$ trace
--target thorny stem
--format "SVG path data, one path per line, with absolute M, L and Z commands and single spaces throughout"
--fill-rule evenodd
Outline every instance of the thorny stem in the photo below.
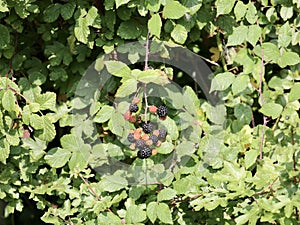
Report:
M 297 171 L 296 164 L 297 166 L 296 154 L 295 156 L 295 151 L 294 149 L 293 156 L 293 170 L 296 171 Z M 291 133 L 292 145 L 294 146 L 295 144 L 294 129 L 293 125 L 291 128 Z M 295 216 L 298 221 L 299 219 L 299 212 L 297 207 L 296 206 L 295 212 Z M 297 178 L 298 177 L 294 176 L 293 181 L 296 186 L 297 184 Z
M 260 73 L 259 91 L 258 89 L 259 95 L 259 96 L 261 104 L 262 105 L 264 104 L 264 100 L 262 92 L 263 78 L 265 67 L 264 52 L 262 46 L 263 42 L 262 35 L 261 35 L 259 40 L 261 48 L 261 69 L 259 75 Z M 262 135 L 262 137 L 261 135 L 260 146 L 260 153 L 259 160 L 262 160 L 263 156 L 263 150 L 265 135 L 265 126 L 266 126 L 268 121 L 266 116 L 264 116 L 263 117 Z M 259 24 L 257 20 L 257 24 L 259 27 Z
M 145 61 L 144 70 L 148 70 L 148 66 L 149 54 L 149 45 L 150 31 L 148 31 L 146 40 L 145 51 Z

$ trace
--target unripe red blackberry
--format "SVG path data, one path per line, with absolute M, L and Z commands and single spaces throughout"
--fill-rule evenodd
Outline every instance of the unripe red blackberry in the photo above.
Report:
M 138 111 L 139 109 L 138 105 L 136 104 L 132 104 L 134 103 L 130 104 L 129 108 L 130 112 L 132 112 L 133 113 Z
M 156 112 L 159 117 L 163 117 L 167 116 L 168 111 L 166 106 L 164 106 L 162 105 L 158 107 Z
M 144 148 L 139 150 L 137 153 L 137 157 L 141 159 L 149 158 L 152 154 L 152 149 L 148 147 L 144 147 Z

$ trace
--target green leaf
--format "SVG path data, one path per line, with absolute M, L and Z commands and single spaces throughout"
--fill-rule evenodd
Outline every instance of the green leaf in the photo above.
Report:
M 163 121 L 161 122 L 163 127 L 165 127 L 167 130 L 168 135 L 169 135 L 172 140 L 176 140 L 178 138 L 179 134 L 177 126 L 174 120 L 173 120 L 169 117 L 168 117 Z
M 278 31 L 278 45 L 281 47 L 288 47 L 290 44 L 292 40 L 292 30 L 290 26 L 289 22 L 287 22 L 283 25 L 282 25 Z
M 157 197 L 157 201 L 161 202 L 160 201 L 170 200 L 176 197 L 176 191 L 174 189 L 168 188 L 166 188 L 162 190 L 158 193 Z
M 159 203 L 156 208 L 157 208 L 157 215 L 158 219 L 159 219 L 164 223 L 169 224 L 173 224 L 173 222 L 171 212 L 167 204 L 163 203 Z
M 10 152 L 10 148 L 9 144 L 6 139 L 2 138 L 0 140 L 0 162 L 4 164 L 6 164 L 6 159 L 8 159 Z
M 41 127 L 41 132 L 37 132 L 37 134 L 36 135 L 42 140 L 49 142 L 53 140 L 56 134 L 55 128 L 54 124 L 53 124 L 48 116 L 42 116 L 41 119 L 41 124 L 39 124 Z
M 249 83 L 250 83 L 250 79 L 248 75 L 239 75 L 239 77 L 238 75 L 234 81 L 233 81 L 231 90 L 232 90 L 233 95 L 237 95 L 243 91 L 247 88 Z
M 251 122 L 252 118 L 252 112 L 251 108 L 247 105 L 242 103 L 240 103 L 234 106 L 234 115 L 238 120 L 244 124 L 249 124 Z
M 216 124 L 223 124 L 225 122 L 226 116 L 226 109 L 225 105 L 220 104 L 220 105 L 213 106 L 209 105 L 207 109 L 207 116 L 210 121 Z
M 51 23 L 55 21 L 58 17 L 60 13 L 61 4 L 57 3 L 53 4 L 50 4 L 46 9 L 44 12 L 44 21 L 48 23 Z
M 262 51 L 263 53 L 265 62 L 277 62 L 277 60 L 281 57 L 280 52 L 278 48 L 275 44 L 267 42 L 262 44 L 262 49 L 260 46 L 256 46 L 254 49 L 255 54 L 261 57 Z
M 44 141 L 36 137 L 34 141 L 32 138 L 26 138 L 28 139 L 23 139 L 23 143 L 22 147 L 27 148 L 25 149 L 30 149 L 30 155 L 32 160 L 35 161 L 39 160 L 45 153 L 44 149 L 45 150 L 47 148 L 46 141 Z
M 85 44 L 87 44 L 88 40 L 88 37 L 90 33 L 90 30 L 88 26 L 89 26 L 87 20 L 84 18 L 79 18 L 77 21 L 77 22 L 74 29 L 74 33 L 77 40 Z
M 166 5 L 164 6 L 163 11 L 163 17 L 169 19 L 177 19 L 181 18 L 184 14 L 188 12 L 188 11 L 180 2 L 176 1 L 168 1 Z
M 122 5 L 128 4 L 127 3 L 131 0 L 115 0 L 116 6 L 116 8 L 118 8 Z
M 134 205 L 130 205 L 127 210 L 125 220 L 126 218 L 126 223 L 131 224 L 136 224 L 144 221 L 145 219 L 146 221 L 146 213 L 140 206 Z
M 286 67 L 287 66 L 295 65 L 300 63 L 300 59 L 299 55 L 295 52 L 284 52 L 280 58 L 278 60 L 278 65 L 282 68 Z
M 279 104 L 271 102 L 269 103 L 264 104 L 260 110 L 259 111 L 265 115 L 268 116 L 272 117 L 272 119 L 275 119 L 279 117 L 283 109 L 283 107 Z
M 217 16 L 224 14 L 229 14 L 232 10 L 233 6 L 234 8 L 235 0 L 218 0 L 216 1 L 217 11 Z
M 124 131 L 125 120 L 123 116 L 120 112 L 113 112 L 112 115 L 111 120 L 110 118 L 109 123 L 108 125 L 112 132 L 117 135 L 120 136 L 122 136 Z
M 8 12 L 9 10 L 8 6 L 7 8 L 7 3 L 4 1 L 3 0 L 0 4 L 0 12 Z
M 41 95 L 36 96 L 36 103 L 39 103 L 40 107 L 41 110 L 45 110 L 48 109 L 53 111 L 55 110 L 56 102 L 56 94 L 52 92 L 47 92 Z
M 100 184 L 104 191 L 113 192 L 120 190 L 126 187 L 127 187 L 128 183 L 126 179 L 123 177 L 122 176 L 121 171 L 118 172 L 120 173 L 116 172 L 116 174 L 104 177 L 101 181 Z
M 171 33 L 171 37 L 175 40 L 174 41 L 180 44 L 184 44 L 185 40 L 186 41 L 188 34 L 187 30 L 186 29 L 183 25 L 179 24 L 176 24 L 174 28 Z
M 256 23 L 257 19 L 257 11 L 255 5 L 251 2 L 250 1 L 247 5 L 248 7 L 246 15 L 246 18 L 249 23 L 252 24 Z
M 2 49 L 6 47 L 7 47 L 7 46 L 10 42 L 10 35 L 9 31 L 7 27 L 1 24 L 0 25 L 0 49 Z
M 162 85 L 169 83 L 168 79 L 165 73 L 159 72 L 161 71 L 156 70 L 148 69 L 150 70 L 141 71 L 137 76 L 137 80 L 141 82 L 146 84 L 149 83 L 153 83 L 157 84 Z
M 176 153 L 178 157 L 179 158 L 183 156 L 189 155 L 188 156 L 195 152 L 196 148 L 195 150 L 195 144 L 192 142 L 188 141 L 184 141 L 177 146 L 176 147 Z
M 257 160 L 258 154 L 257 150 L 250 150 L 246 152 L 245 155 L 245 165 L 246 169 L 250 168 L 256 161 Z
M 216 90 L 220 91 L 224 91 L 225 90 L 232 84 L 235 79 L 235 75 L 230 72 L 223 72 L 225 73 L 220 73 L 215 76 L 212 80 L 211 88 L 210 93 Z
M 255 47 L 257 42 L 259 39 L 261 35 L 261 28 L 257 25 L 250 25 L 248 30 L 247 41 L 254 47 Z
M 154 223 L 157 218 L 157 203 L 155 202 L 150 202 L 147 206 L 147 211 L 146 209 L 147 215 L 147 216 L 153 224 L 154 224 Z
M 155 37 L 160 38 L 160 36 L 162 24 L 161 18 L 159 14 L 156 14 L 152 15 L 152 16 L 148 22 L 148 28 L 151 34 L 152 35 L 157 36 Z
M 120 77 L 130 77 L 131 71 L 129 67 L 124 63 L 119 61 L 106 61 L 105 64 L 108 71 L 110 73 L 115 76 Z
M 233 32 L 230 36 L 229 34 L 227 46 L 234 46 L 242 44 L 247 38 L 248 33 L 248 29 L 247 26 L 243 25 L 236 27 L 233 28 Z
M 97 123 L 103 123 L 109 120 L 111 117 L 114 110 L 114 108 L 113 107 L 108 105 L 104 105 L 96 115 L 93 121 Z
M 138 23 L 134 20 L 127 20 L 129 21 L 125 21 L 121 22 L 121 23 L 117 31 L 117 35 L 121 37 L 123 39 L 135 39 L 141 36 L 142 32 L 142 30 L 145 28 L 139 23 Z
M 236 20 L 237 21 L 241 20 L 245 15 L 247 11 L 247 5 L 245 5 L 242 1 L 238 1 L 236 5 L 235 4 L 234 12 Z
M 57 147 L 58 148 L 54 148 L 48 151 L 45 157 L 44 157 L 46 161 L 51 167 L 55 168 L 59 168 L 64 166 L 68 161 L 71 155 L 71 151 Z
M 120 98 L 128 96 L 131 94 L 136 92 L 137 90 L 137 83 L 138 83 L 136 79 L 129 79 L 122 83 L 122 84 L 118 89 L 116 95 L 115 93 L 115 97 L 120 97 Z
M 289 102 L 292 102 L 300 99 L 300 83 L 295 83 L 292 87 L 290 93 L 289 92 L 288 98 Z
M 158 153 L 163 154 L 167 154 L 171 153 L 174 149 L 174 145 L 172 143 L 168 142 L 163 142 L 157 149 Z
M 6 90 L 8 91 L 5 91 L 2 97 L 2 104 L 3 108 L 9 112 L 11 112 L 15 111 L 17 106 L 16 103 L 16 99 L 14 93 L 10 90 Z
M 287 7 L 283 5 L 282 7 L 281 5 L 280 14 L 281 18 L 285 21 L 291 18 L 292 18 L 293 14 L 293 7 L 291 6 L 292 7 Z
M 64 20 L 66 20 L 70 19 L 73 15 L 74 11 L 76 7 L 76 4 L 73 2 L 68 2 L 70 3 L 63 4 L 61 7 L 61 15 Z

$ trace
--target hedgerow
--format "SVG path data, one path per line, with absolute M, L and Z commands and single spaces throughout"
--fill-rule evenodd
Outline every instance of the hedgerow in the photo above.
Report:
M 0 197 L 3 201 L 3 216 L 1 224 L 158 224 L 298 224 L 300 204 L 299 177 L 299 157 L 300 131 L 299 127 L 300 65 L 299 0 L 272 1 L 208 0 L 110 0 L 44 1 L 28 0 L 20 1 L 2 0 L 0 4 L 0 100 L 0 130 Z

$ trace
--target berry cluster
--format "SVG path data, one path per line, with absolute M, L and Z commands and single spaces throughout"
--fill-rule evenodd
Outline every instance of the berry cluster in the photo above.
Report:
M 125 112 L 124 117 L 127 120 L 133 123 L 137 124 L 137 128 L 133 130 L 130 130 L 129 135 L 128 133 L 127 140 L 131 143 L 129 147 L 133 150 L 137 150 L 137 157 L 141 159 L 149 158 L 151 156 L 157 154 L 157 152 L 155 148 L 160 146 L 163 141 L 165 141 L 167 135 L 167 131 L 163 129 L 155 129 L 154 125 L 151 121 L 143 122 L 139 116 L 137 115 L 140 110 L 138 104 L 140 100 L 135 97 L 130 105 L 128 110 Z M 162 120 L 166 119 L 167 114 L 167 110 L 166 106 L 158 106 L 160 107 L 152 106 L 148 107 L 150 113 L 155 114 Z

